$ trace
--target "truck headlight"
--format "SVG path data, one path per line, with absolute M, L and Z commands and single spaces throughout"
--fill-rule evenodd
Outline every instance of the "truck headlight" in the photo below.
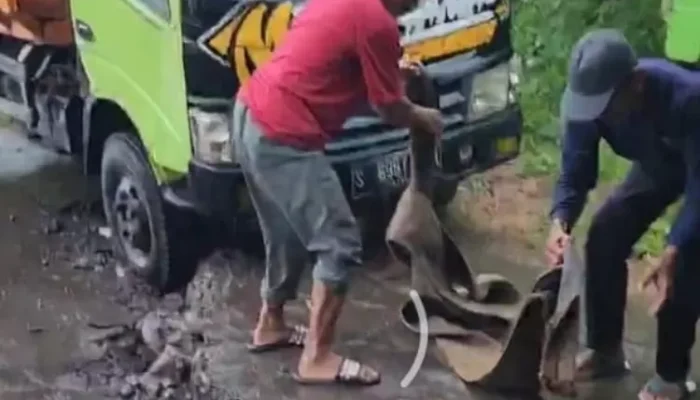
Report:
M 194 157 L 198 160 L 209 163 L 234 163 L 231 133 L 229 127 L 229 116 L 230 112 L 220 111 L 205 111 L 199 108 L 192 107 L 189 112 L 190 126 L 193 148 Z
M 510 62 L 505 62 L 485 71 L 479 73 L 475 75 L 472 81 L 471 92 L 468 115 L 467 116 L 469 121 L 473 121 L 481 119 L 506 108 L 507 105 L 515 101 L 515 97 L 511 90 L 511 84 L 513 80 L 511 73 Z

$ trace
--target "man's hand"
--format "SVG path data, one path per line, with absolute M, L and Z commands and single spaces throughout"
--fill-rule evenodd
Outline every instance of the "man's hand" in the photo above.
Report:
M 413 108 L 413 120 L 411 125 L 416 125 L 420 129 L 428 132 L 436 136 L 441 136 L 443 129 L 443 124 L 442 115 L 440 111 L 436 109 L 414 105 Z
M 564 263 L 564 254 L 566 247 L 571 241 L 571 236 L 566 231 L 562 224 L 559 220 L 555 219 L 552 224 L 548 238 L 546 243 L 545 254 L 549 266 L 554 268 L 559 267 Z
M 437 109 L 422 106 L 415 104 L 405 96 L 401 101 L 394 103 L 375 107 L 376 110 L 384 120 L 396 126 L 405 127 L 414 127 L 421 131 L 437 136 L 441 136 L 443 129 L 443 121 L 441 112 Z M 404 79 L 405 85 L 409 79 L 417 77 L 424 73 L 423 65 L 418 61 L 413 61 L 403 57 L 399 62 L 400 71 Z
M 419 61 L 412 61 L 408 59 L 403 58 L 399 60 L 399 67 L 404 79 L 409 79 L 407 78 L 418 76 L 422 73 L 423 67 L 422 63 Z
M 641 290 L 645 293 L 650 303 L 648 312 L 652 315 L 656 315 L 663 304 L 671 294 L 677 255 L 677 249 L 672 246 L 668 246 L 665 250 L 657 264 L 647 275 L 643 280 L 641 284 Z

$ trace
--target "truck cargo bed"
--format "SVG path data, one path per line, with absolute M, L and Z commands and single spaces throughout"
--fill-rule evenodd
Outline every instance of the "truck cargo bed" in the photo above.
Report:
M 70 16 L 68 0 L 0 0 L 0 34 L 8 35 L 37 43 L 61 46 L 73 44 L 73 34 Z

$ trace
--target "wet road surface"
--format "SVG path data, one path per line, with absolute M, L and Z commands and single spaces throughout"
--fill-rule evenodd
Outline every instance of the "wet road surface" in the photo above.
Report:
M 73 362 L 79 361 L 79 339 L 82 327 L 91 316 L 105 315 L 115 319 L 127 317 L 127 313 L 115 305 L 102 291 L 106 286 L 93 271 L 73 267 L 76 255 L 81 254 L 85 239 L 79 222 L 69 218 L 57 219 L 63 208 L 73 203 L 77 196 L 81 196 L 81 180 L 62 178 L 76 175 L 75 166 L 67 160 L 39 147 L 28 145 L 21 137 L 5 131 L 0 136 L 0 263 L 0 362 L 0 399 L 27 399 L 60 398 L 61 389 L 66 389 L 75 399 L 94 398 L 87 394 L 81 395 L 81 388 L 61 377 Z
M 86 195 L 85 183 L 72 162 L 28 142 L 18 134 L 5 129 L 0 135 L 0 399 L 95 399 L 118 398 L 120 386 L 114 379 L 129 372 L 93 373 L 90 355 L 83 341 L 88 324 L 127 324 L 135 318 L 134 305 L 123 302 L 125 283 L 109 254 L 109 244 L 96 233 L 101 221 L 86 215 L 79 205 Z M 208 376 L 222 399 L 349 400 L 359 398 L 370 400 L 455 400 L 459 399 L 498 400 L 503 398 L 469 390 L 442 365 L 431 350 L 415 380 L 404 390 L 399 384 L 413 362 L 419 339 L 404 329 L 398 318 L 398 308 L 408 295 L 408 273 L 396 266 L 386 269 L 375 268 L 382 260 L 371 262 L 356 280 L 339 327 L 339 351 L 377 367 L 383 374 L 382 384 L 368 389 L 300 387 L 292 382 L 288 372 L 295 366 L 299 350 L 285 350 L 276 354 L 250 355 L 244 348 L 257 312 L 261 261 L 234 252 L 218 254 L 205 261 L 187 293 L 187 305 L 203 310 L 210 322 L 204 352 L 208 361 Z M 582 388 L 582 399 L 635 399 L 639 386 L 652 371 L 654 326 L 634 298 L 628 320 L 628 353 L 636 373 L 621 382 L 601 383 Z M 516 265 L 501 258 L 504 249 L 479 237 L 464 237 L 465 243 L 472 251 L 471 259 L 476 268 L 502 273 L 527 288 L 539 269 L 525 262 Z M 303 295 L 289 308 L 292 322 L 305 322 L 306 312 Z

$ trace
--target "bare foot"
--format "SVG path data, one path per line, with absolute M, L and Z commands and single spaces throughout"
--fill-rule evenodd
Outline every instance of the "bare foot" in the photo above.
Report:
M 263 352 L 288 347 L 304 347 L 308 330 L 307 328 L 301 325 L 297 325 L 292 328 L 287 328 L 286 332 L 274 332 L 274 335 L 269 332 L 265 332 L 265 336 L 258 339 L 261 342 L 252 342 L 248 345 L 248 349 L 254 352 Z
M 262 311 L 255 329 L 253 332 L 253 344 L 257 346 L 280 342 L 289 336 L 291 329 L 286 325 L 282 312 L 276 313 Z
M 303 354 L 299 362 L 298 371 L 300 377 L 317 380 L 319 379 L 332 380 L 334 379 L 342 361 L 342 357 L 333 353 L 328 353 L 327 356 L 314 359 Z
M 357 362 L 340 356 L 329 351 L 334 339 L 336 323 L 344 302 L 344 296 L 335 294 L 332 288 L 319 281 L 314 281 L 312 289 L 310 305 L 309 334 L 294 378 L 301 384 L 322 384 L 335 383 L 361 385 L 370 385 L 379 383 L 380 379 L 379 375 L 376 371 Z
M 248 349 L 253 352 L 261 352 L 274 350 L 287 347 L 303 347 L 308 331 L 306 327 L 298 325 L 291 328 L 286 325 L 281 307 L 275 308 L 270 308 L 263 305 L 257 325 L 253 333 L 253 337 L 252 342 L 248 345 Z

